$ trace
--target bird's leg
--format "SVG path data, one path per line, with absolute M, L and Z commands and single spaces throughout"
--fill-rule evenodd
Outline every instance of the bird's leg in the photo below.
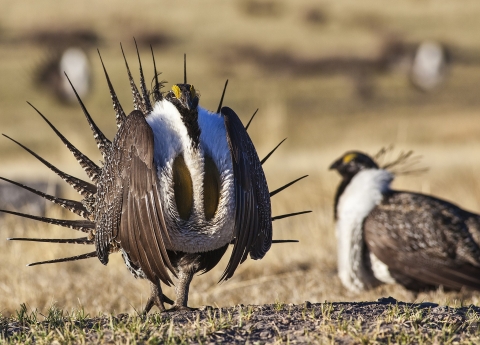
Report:
M 158 278 L 155 283 L 151 282 L 151 295 L 147 303 L 143 312 L 143 315 L 147 315 L 151 308 L 155 305 L 159 308 L 161 312 L 165 311 L 164 303 L 172 304 L 175 303 L 162 293 L 162 290 L 160 285 L 160 281 Z
M 190 308 L 187 306 L 188 300 L 189 287 L 195 272 L 194 270 L 190 268 L 179 270 L 178 275 L 178 281 L 175 288 L 176 300 L 173 306 L 169 311 L 190 310 L 194 310 L 194 308 Z

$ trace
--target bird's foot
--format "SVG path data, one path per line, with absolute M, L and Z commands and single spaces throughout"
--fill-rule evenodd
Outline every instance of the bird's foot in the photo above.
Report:
M 187 306 L 177 305 L 173 305 L 173 307 L 167 310 L 164 311 L 169 312 L 185 312 L 189 311 L 189 312 L 198 310 L 198 308 L 192 308 Z
M 164 303 L 166 303 L 172 305 L 174 305 L 174 301 L 169 298 L 162 293 L 161 296 L 152 293 L 152 294 L 147 302 L 147 303 L 143 312 L 142 311 L 142 315 L 146 316 L 153 306 L 157 306 L 161 312 L 167 311 L 164 305 Z

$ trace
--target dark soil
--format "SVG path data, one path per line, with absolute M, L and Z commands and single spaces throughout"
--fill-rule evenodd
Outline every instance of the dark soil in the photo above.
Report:
M 392 298 L 383 298 L 375 302 L 343 303 L 314 303 L 306 302 L 302 305 L 284 304 L 257 306 L 237 306 L 229 308 L 203 308 L 193 311 L 153 313 L 146 318 L 124 314 L 113 316 L 85 317 L 63 316 L 57 317 L 49 315 L 41 322 L 26 318 L 3 319 L 2 333 L 5 340 L 15 342 L 22 341 L 43 342 L 57 339 L 55 334 L 60 334 L 59 342 L 124 343 L 130 342 L 147 343 L 183 343 L 194 344 L 217 343 L 301 343 L 369 344 L 460 343 L 476 343 L 480 341 L 479 333 L 480 308 L 475 306 L 452 308 L 430 303 L 411 304 L 399 302 Z M 49 339 L 47 334 L 54 334 Z

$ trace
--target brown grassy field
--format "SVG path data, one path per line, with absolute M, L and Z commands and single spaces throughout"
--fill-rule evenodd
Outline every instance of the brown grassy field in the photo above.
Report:
M 299 244 L 277 244 L 261 262 L 247 261 L 230 281 L 216 285 L 226 264 L 225 259 L 212 271 L 193 280 L 190 295 L 190 306 L 247 304 L 374 300 L 383 296 L 392 296 L 401 301 L 429 301 L 452 305 L 479 303 L 480 294 L 435 292 L 415 295 L 397 286 L 386 286 L 358 295 L 349 294 L 341 285 L 336 275 L 336 251 L 332 205 L 338 176 L 328 170 L 329 164 L 347 150 L 354 149 L 374 153 L 383 146 L 393 144 L 400 150 L 413 150 L 423 156 L 422 165 L 430 168 L 429 172 L 418 176 L 398 177 L 394 187 L 433 194 L 452 201 L 470 210 L 480 212 L 480 96 L 480 45 L 480 3 L 472 0 L 459 4 L 437 0 L 407 1 L 386 6 L 381 0 L 321 2 L 312 0 L 292 1 L 229 1 L 207 0 L 200 2 L 176 1 L 65 1 L 39 0 L 20 4 L 16 1 L 2 0 L 0 15 L 0 130 L 25 144 L 68 173 L 86 178 L 70 154 L 25 101 L 33 103 L 81 150 L 99 160 L 89 129 L 78 106 L 62 106 L 48 92 L 33 86 L 32 75 L 36 68 L 50 53 L 51 48 L 32 41 L 35 33 L 54 30 L 92 29 L 101 37 L 98 47 L 125 109 L 131 110 L 130 93 L 118 43 L 123 42 L 131 67 L 137 67 L 132 38 L 159 32 L 169 37 L 171 43 L 155 47 L 158 68 L 169 83 L 182 81 L 182 55 L 187 52 L 189 81 L 201 92 L 201 104 L 210 109 L 216 109 L 225 78 L 231 80 L 224 104 L 234 107 L 245 123 L 256 108 L 261 108 L 252 125 L 250 133 L 262 157 L 285 136 L 289 138 L 264 166 L 270 188 L 274 189 L 306 173 L 309 177 L 273 198 L 273 215 L 311 209 L 313 213 L 274 222 L 274 239 L 299 239 Z M 82 247 L 0 241 L 0 310 L 3 315 L 11 314 L 22 303 L 33 309 L 45 310 L 54 303 L 68 310 L 82 306 L 91 314 L 106 312 L 132 312 L 142 308 L 149 294 L 148 282 L 135 280 L 127 271 L 119 255 L 113 255 L 107 268 L 94 258 L 82 262 L 29 267 L 24 264 L 88 251 Z M 373 91 L 368 99 L 360 97 L 356 90 L 356 75 L 341 71 L 334 73 L 300 73 L 298 69 L 266 70 L 249 57 L 238 53 L 253 48 L 264 54 L 289 54 L 300 61 L 336 57 L 374 60 L 388 43 L 395 40 L 413 44 L 426 39 L 435 39 L 450 45 L 455 57 L 445 84 L 430 94 L 420 93 L 412 88 L 402 66 L 368 75 Z M 49 170 L 5 138 L 0 143 L 0 176 L 22 180 L 60 181 Z M 92 48 L 90 55 L 94 72 L 94 93 L 84 101 L 95 120 L 110 138 L 115 134 L 114 117 L 107 88 L 96 53 Z M 73 231 L 42 225 L 12 217 L 0 219 L 0 238 L 28 236 L 69 236 Z M 152 75 L 149 50 L 144 47 L 140 50 L 148 76 Z M 48 215 L 63 216 L 57 209 L 51 208 Z M 65 187 L 65 196 L 75 196 Z

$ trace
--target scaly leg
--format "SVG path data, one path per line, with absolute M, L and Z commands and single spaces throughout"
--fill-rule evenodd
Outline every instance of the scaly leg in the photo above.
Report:
M 180 270 L 178 273 L 178 281 L 175 288 L 176 296 L 176 300 L 172 308 L 167 311 L 176 311 L 189 310 L 187 311 L 195 310 L 195 308 L 190 308 L 187 306 L 188 300 L 189 287 L 195 272 L 190 269 L 185 270 Z

